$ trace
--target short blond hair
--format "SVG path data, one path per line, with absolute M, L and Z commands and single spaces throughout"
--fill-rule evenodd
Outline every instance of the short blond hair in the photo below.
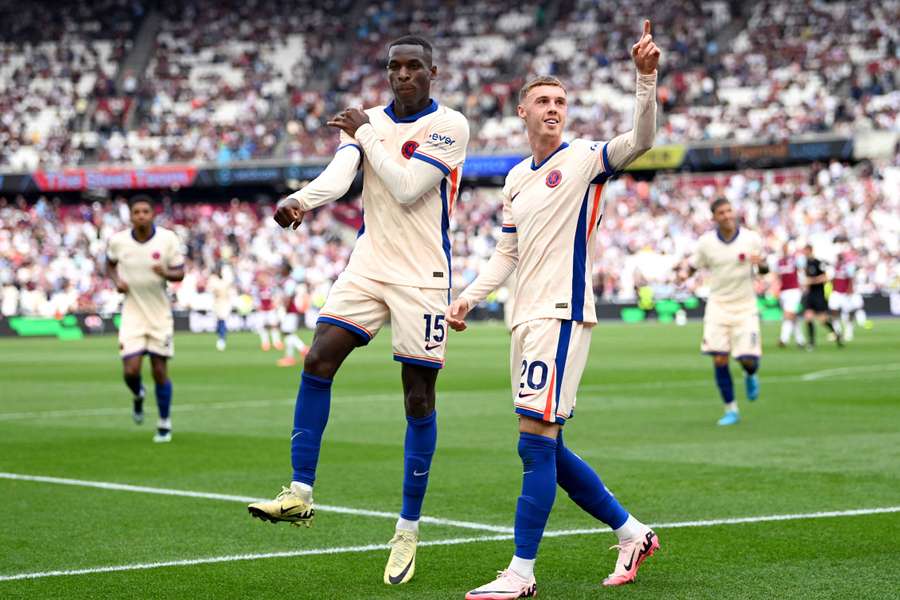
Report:
M 519 96 L 519 103 L 522 103 L 533 88 L 540 86 L 554 86 L 559 87 L 566 93 L 566 89 L 562 82 L 556 77 L 544 75 L 536 77 L 530 80 L 520 89 Z

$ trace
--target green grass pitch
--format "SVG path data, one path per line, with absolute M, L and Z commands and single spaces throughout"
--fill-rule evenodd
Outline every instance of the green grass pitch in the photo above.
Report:
M 381 582 L 386 550 L 364 548 L 386 544 L 393 532 L 393 518 L 321 510 L 311 530 L 251 520 L 240 497 L 271 497 L 290 479 L 289 438 L 299 369 L 275 368 L 276 353 L 261 353 L 252 334 L 232 335 L 226 353 L 216 353 L 212 335 L 177 335 L 177 355 L 172 364 L 174 441 L 166 446 L 151 443 L 156 414 L 151 390 L 146 424 L 134 426 L 113 337 L 68 341 L 0 339 L 0 598 L 128 598 L 458 599 L 505 567 L 514 548 L 506 533 L 434 523 L 422 524 L 422 541 L 440 543 L 419 548 L 416 577 L 406 586 L 390 588 Z M 566 427 L 568 444 L 593 465 L 626 507 L 643 521 L 657 524 L 663 549 L 642 567 L 636 585 L 606 590 L 598 584 L 615 564 L 612 533 L 569 534 L 543 540 L 536 572 L 540 598 L 561 600 L 615 598 L 897 598 L 900 588 L 900 400 L 900 321 L 878 321 L 842 351 L 823 340 L 815 353 L 776 348 L 777 324 L 765 324 L 761 400 L 746 403 L 739 368 L 732 367 L 744 422 L 733 428 L 716 428 L 721 411 L 709 358 L 698 354 L 700 326 L 600 324 L 595 331 L 590 362 L 582 382 L 575 418 Z M 510 528 L 521 478 L 508 380 L 508 335 L 501 326 L 480 324 L 450 339 L 448 364 L 438 380 L 438 446 L 424 512 L 433 517 Z M 399 510 L 404 422 L 397 363 L 391 360 L 389 330 L 353 354 L 337 376 L 316 487 L 316 500 L 325 505 L 394 513 Z M 220 494 L 222 498 L 191 497 L 14 479 L 8 473 Z M 309 554 L 12 579 L 14 575 L 301 551 Z M 547 531 L 598 528 L 560 491 Z M 889 507 L 895 512 L 717 525 L 716 520 Z M 665 526 L 692 521 L 698 526 Z

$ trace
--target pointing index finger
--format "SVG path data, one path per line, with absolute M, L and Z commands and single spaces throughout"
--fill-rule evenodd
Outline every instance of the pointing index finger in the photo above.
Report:
M 651 23 L 649 19 L 645 19 L 644 23 L 643 24 L 643 31 L 642 36 L 646 36 L 650 34 L 651 32 Z

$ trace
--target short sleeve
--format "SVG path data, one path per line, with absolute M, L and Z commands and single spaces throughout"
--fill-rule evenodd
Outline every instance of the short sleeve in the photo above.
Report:
M 595 184 L 604 182 L 615 174 L 610 165 L 607 153 L 608 142 L 579 139 L 572 142 L 573 148 L 576 152 L 579 171 L 585 179 Z
M 469 138 L 469 129 L 467 119 L 458 113 L 452 112 L 437 118 L 434 123 L 426 132 L 424 141 L 415 149 L 412 157 L 430 164 L 438 169 L 445 175 L 449 175 L 451 171 L 462 165 L 466 156 L 466 150 Z
M 167 263 L 168 267 L 173 269 L 183 267 L 185 262 L 183 249 L 180 241 L 176 234 L 173 232 L 170 237 L 167 250 L 167 254 L 168 258 Z
M 109 241 L 107 245 L 106 254 L 107 259 L 109 262 L 116 263 L 119 261 L 119 250 L 118 246 L 117 237 L 113 236 Z
M 694 253 L 691 259 L 692 266 L 697 269 L 704 269 L 708 267 L 708 262 L 705 250 L 705 245 L 702 237 L 695 249 Z

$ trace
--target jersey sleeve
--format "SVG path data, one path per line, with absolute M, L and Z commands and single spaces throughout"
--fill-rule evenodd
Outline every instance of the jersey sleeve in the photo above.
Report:
M 508 187 L 503 189 L 503 220 L 501 228 L 501 233 L 493 254 L 486 265 L 482 268 L 474 281 L 461 293 L 460 297 L 466 300 L 470 309 L 482 301 L 487 295 L 506 281 L 515 269 L 518 263 L 518 243 L 517 230 L 512 214 L 512 200 Z
M 118 236 L 112 236 L 108 242 L 106 252 L 107 261 L 111 263 L 117 263 L 119 260 L 119 247 Z
M 701 238 L 696 247 L 693 254 L 690 259 L 691 266 L 698 270 L 708 268 L 709 264 L 708 258 L 706 254 L 704 239 Z
M 469 129 L 467 119 L 457 113 L 449 113 L 437 119 L 433 125 L 427 130 L 425 140 L 414 152 L 412 157 L 429 164 L 438 169 L 445 176 L 464 163 L 469 136 Z
M 602 183 L 615 174 L 609 163 L 607 154 L 608 150 L 608 142 L 580 139 L 572 141 L 572 145 L 576 158 L 578 170 L 583 178 L 594 183 Z
M 359 142 L 341 130 L 340 137 L 340 143 L 331 161 L 323 171 L 312 181 L 300 190 L 289 195 L 299 202 L 303 211 L 308 211 L 332 201 L 336 200 L 346 194 L 353 182 L 361 161 L 362 151 Z

